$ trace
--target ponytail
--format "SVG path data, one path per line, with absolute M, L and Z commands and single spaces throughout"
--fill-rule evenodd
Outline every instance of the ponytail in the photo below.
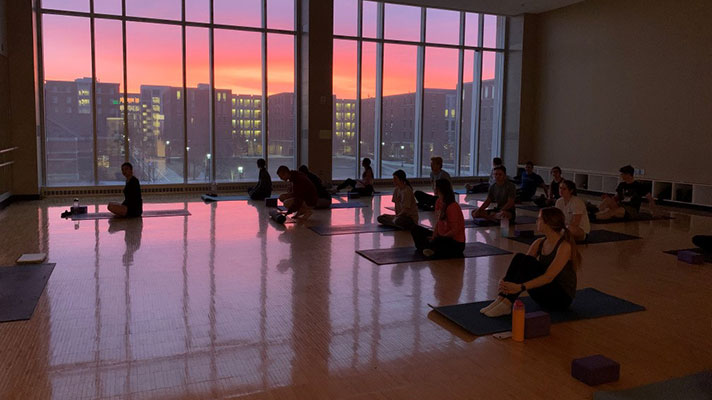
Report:
M 581 266 L 581 259 L 582 261 L 581 255 L 577 248 L 577 244 L 575 239 L 568 228 L 564 227 L 562 231 L 562 235 L 565 241 L 569 243 L 571 251 L 570 258 L 573 266 L 576 271 L 580 270 Z

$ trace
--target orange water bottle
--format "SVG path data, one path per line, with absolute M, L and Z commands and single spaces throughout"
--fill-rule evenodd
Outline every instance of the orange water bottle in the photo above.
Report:
M 512 313 L 512 337 L 514 341 L 523 342 L 524 340 L 525 309 L 523 302 L 518 298 L 514 303 Z

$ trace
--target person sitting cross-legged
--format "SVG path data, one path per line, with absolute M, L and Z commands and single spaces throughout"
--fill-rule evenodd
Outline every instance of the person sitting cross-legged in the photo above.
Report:
M 406 173 L 400 169 L 393 172 L 393 182 L 395 187 L 391 201 L 395 204 L 395 215 L 389 214 L 385 214 L 378 216 L 377 221 L 381 224 L 395 227 L 406 230 L 410 230 L 418 224 L 419 217 L 418 210 L 412 188 L 406 177 Z
M 512 224 L 516 216 L 515 209 L 516 186 L 507 179 L 506 171 L 506 167 L 502 166 L 494 167 L 495 180 L 495 184 L 491 185 L 486 199 L 480 207 L 472 212 L 472 218 L 483 218 L 492 221 L 498 221 L 504 219 L 509 219 Z M 491 203 L 496 203 L 496 207 L 492 209 L 488 209 Z
M 126 183 L 123 192 L 125 200 L 122 203 L 110 202 L 107 207 L 111 213 L 119 217 L 138 217 L 142 215 L 143 209 L 143 204 L 141 194 L 141 189 L 139 181 L 133 174 L 133 167 L 131 163 L 127 162 L 122 164 L 121 169 L 122 174 L 126 179 Z
M 617 187 L 615 196 L 604 194 L 601 202 L 598 207 L 599 211 L 595 213 L 596 220 L 604 220 L 614 218 L 633 219 L 637 219 L 641 216 L 640 209 L 643 197 L 647 199 L 651 208 L 655 205 L 654 200 L 649 191 L 642 182 L 635 180 L 634 175 L 634 169 L 630 164 L 620 168 L 620 179 L 622 180 Z
M 587 212 L 585 203 L 576 194 L 576 187 L 575 183 L 569 180 L 562 180 L 559 186 L 559 191 L 561 196 L 556 202 L 555 207 L 559 209 L 564 213 L 566 226 L 575 240 L 584 241 L 591 230 L 590 223 Z
M 435 191 L 438 197 L 435 207 L 435 215 L 437 219 L 432 230 L 418 225 L 411 230 L 411 234 L 417 249 L 426 257 L 443 258 L 462 257 L 465 247 L 465 236 L 464 219 L 461 208 L 456 200 L 450 181 L 446 179 L 438 179 L 436 183 Z
M 431 157 L 431 168 L 430 179 L 434 191 L 435 189 L 436 180 L 445 179 L 450 181 L 450 175 L 442 169 L 443 165 L 443 159 L 440 157 Z M 421 191 L 416 191 L 414 194 L 418 204 L 418 208 L 425 211 L 432 211 L 438 198 L 438 195 L 431 195 Z
M 258 181 L 257 185 L 248 189 L 248 194 L 251 200 L 263 200 L 271 196 L 272 190 L 272 184 L 271 177 L 266 167 L 266 163 L 264 159 L 261 158 L 257 160 L 257 164 L 259 171 Z
M 553 207 L 542 209 L 537 220 L 537 230 L 543 233 L 544 237 L 536 240 L 530 247 L 526 255 L 519 253 L 513 258 L 505 275 L 499 283 L 499 295 L 493 302 L 479 311 L 489 317 L 496 317 L 511 314 L 513 302 L 519 297 L 522 292 L 527 291 L 532 299 L 545 310 L 560 311 L 568 309 L 575 296 L 577 283 L 577 271 L 581 262 L 581 258 L 577 250 L 575 240 L 566 227 L 564 214 L 560 209 Z

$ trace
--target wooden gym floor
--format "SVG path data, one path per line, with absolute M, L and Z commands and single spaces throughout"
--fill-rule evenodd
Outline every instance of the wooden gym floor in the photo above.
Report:
M 11 265 L 21 253 L 44 251 L 56 266 L 31 321 L 0 323 L 0 399 L 205 399 L 216 398 L 281 399 L 590 399 L 594 391 L 628 388 L 712 368 L 712 265 L 684 265 L 662 250 L 691 247 L 691 235 L 712 232 L 712 216 L 673 210 L 673 220 L 611 224 L 604 228 L 639 236 L 643 239 L 582 247 L 584 261 L 578 287 L 593 287 L 648 307 L 645 312 L 553 325 L 550 336 L 519 343 L 469 335 L 429 312 L 427 304 L 442 305 L 491 299 L 512 255 L 457 260 L 378 266 L 357 255 L 353 250 L 411 245 L 409 234 L 404 232 L 319 237 L 302 224 L 274 225 L 262 203 L 223 202 L 206 205 L 194 196 L 147 197 L 146 209 L 187 208 L 193 215 L 110 222 L 106 220 L 74 222 L 59 218 L 72 199 L 51 199 L 13 204 L 0 213 L 0 265 Z M 592 388 L 570 377 L 571 359 L 599 353 L 621 362 L 621 381 Z M 316 211 L 308 224 L 345 224 L 370 222 L 391 203 L 389 195 L 372 199 L 372 208 Z M 481 241 L 515 252 L 524 252 L 527 246 L 501 237 L 498 228 L 467 229 L 468 241 Z M 82 199 L 100 205 L 110 199 Z

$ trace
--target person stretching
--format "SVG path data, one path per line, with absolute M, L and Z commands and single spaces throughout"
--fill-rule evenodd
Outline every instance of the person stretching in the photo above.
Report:
M 272 184 L 271 177 L 266 168 L 266 163 L 264 159 L 261 158 L 257 160 L 257 165 L 259 169 L 259 174 L 258 181 L 257 185 L 248 189 L 248 193 L 249 197 L 253 200 L 263 200 L 271 196 L 272 188 Z
M 306 165 L 303 165 L 299 167 L 298 171 L 306 175 L 315 187 L 317 192 L 317 203 L 315 207 L 317 209 L 324 209 L 330 207 L 332 198 L 331 195 L 323 185 L 322 180 L 315 174 L 310 171 Z
M 435 182 L 435 192 L 438 197 L 435 208 L 435 213 L 437 220 L 432 231 L 418 224 L 410 231 L 416 247 L 425 257 L 444 258 L 462 257 L 465 247 L 465 237 L 464 218 L 460 207 L 456 200 L 450 181 L 446 179 L 440 179 Z
M 133 168 L 131 163 L 126 162 L 122 164 L 121 169 L 122 174 L 126 179 L 126 183 L 123 192 L 125 200 L 122 203 L 110 202 L 107 207 L 110 212 L 119 217 L 137 217 L 141 216 L 143 211 L 142 204 L 141 190 L 139 181 L 133 174 Z
M 527 291 L 532 299 L 545 310 L 566 310 L 573 300 L 576 292 L 577 278 L 577 270 L 582 260 L 576 248 L 576 243 L 573 237 L 565 226 L 564 214 L 556 207 L 542 209 L 537 220 L 537 230 L 544 233 L 545 237 L 536 240 L 530 247 L 526 255 L 519 253 L 512 260 L 504 277 L 499 283 L 499 295 L 493 302 L 479 311 L 489 317 L 496 317 L 510 314 L 512 310 L 512 304 L 522 292 Z
M 363 171 L 361 180 L 347 179 L 339 185 L 337 187 L 337 192 L 347 187 L 352 187 L 351 192 L 355 192 L 362 196 L 371 196 L 374 191 L 373 182 L 374 184 L 374 174 L 371 165 L 371 160 L 368 158 L 363 158 L 362 163 Z
M 393 182 L 395 187 L 391 201 L 395 204 L 395 215 L 389 214 L 384 214 L 377 217 L 377 221 L 381 224 L 406 230 L 410 230 L 418 224 L 419 217 L 418 210 L 412 188 L 406 177 L 406 173 L 400 169 L 393 172 Z
M 581 241 L 585 240 L 591 229 L 585 203 L 580 198 L 576 196 L 576 187 L 575 183 L 569 180 L 562 180 L 559 185 L 558 190 L 562 196 L 555 202 L 555 207 L 561 210 L 565 217 L 565 223 L 567 228 L 573 236 L 575 240 Z
M 649 190 L 639 181 L 635 180 L 634 175 L 634 169 L 631 165 L 627 165 L 619 169 L 621 181 L 616 189 L 616 195 L 612 197 L 606 194 L 602 195 L 602 202 L 598 207 L 599 211 L 595 215 L 597 219 L 604 220 L 613 218 L 636 219 L 640 217 L 640 208 L 643 197 L 647 198 L 651 207 L 654 207 L 654 200 L 651 195 Z
M 282 201 L 287 210 L 286 214 L 295 213 L 294 218 L 300 218 L 306 220 L 311 216 L 312 212 L 311 208 L 315 207 L 318 199 L 316 188 L 306 175 L 298 171 L 291 170 L 286 166 L 282 165 L 277 170 L 277 174 L 283 181 L 287 181 L 291 183 L 291 190 L 279 196 L 279 200 Z
M 484 218 L 493 221 L 498 221 L 502 219 L 509 219 L 512 224 L 515 217 L 515 206 L 516 186 L 507 179 L 506 171 L 506 167 L 502 166 L 494 167 L 495 177 L 495 183 L 489 189 L 487 198 L 480 207 L 472 212 L 472 218 Z M 492 202 L 496 203 L 496 208 L 489 210 L 487 209 Z
M 435 190 L 435 185 L 437 180 L 444 179 L 450 182 L 450 175 L 442 169 L 443 163 L 443 159 L 440 157 L 431 157 L 431 170 L 430 177 L 434 192 Z M 430 195 L 421 191 L 416 191 L 414 194 L 418 204 L 418 208 L 427 211 L 432 211 L 438 198 L 438 195 Z

